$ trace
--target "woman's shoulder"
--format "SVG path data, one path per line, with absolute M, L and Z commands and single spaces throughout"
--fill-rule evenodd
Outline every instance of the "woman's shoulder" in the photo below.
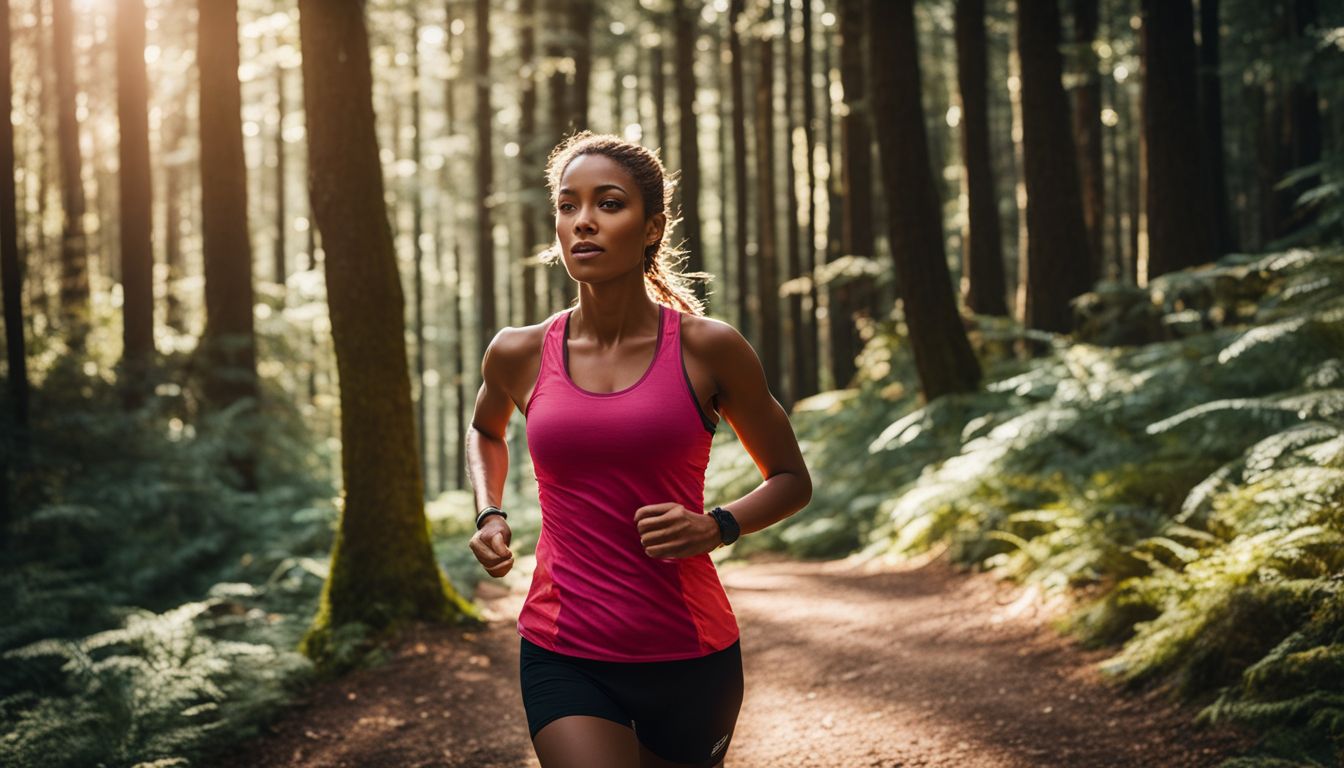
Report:
M 682 323 L 681 332 L 685 348 L 697 357 L 710 363 L 717 362 L 732 364 L 735 360 L 739 361 L 742 355 L 752 350 L 751 346 L 737 328 L 727 322 L 714 318 L 685 313 Z
M 539 323 L 520 326 L 507 326 L 499 330 L 489 344 L 485 357 L 486 368 L 493 367 L 496 362 L 506 375 L 524 373 L 529 367 L 535 367 L 539 359 L 543 342 L 547 328 L 556 315 L 552 315 Z

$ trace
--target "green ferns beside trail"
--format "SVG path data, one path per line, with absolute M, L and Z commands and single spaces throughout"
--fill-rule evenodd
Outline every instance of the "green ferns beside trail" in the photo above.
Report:
M 1145 289 L 1105 286 L 1078 306 L 1134 327 L 1109 327 L 1071 339 L 1025 332 L 1001 320 L 981 318 L 973 337 L 987 372 L 983 391 L 918 405 L 908 347 L 897 322 L 870 329 L 858 392 L 826 393 L 798 404 L 794 418 L 817 488 L 809 509 L 736 545 L 740 552 L 780 548 L 805 556 L 834 556 L 861 549 L 872 555 L 914 553 L 945 542 L 955 560 L 994 568 L 1045 588 L 1086 587 L 1099 597 L 1082 605 L 1066 624 L 1088 643 L 1119 646 L 1103 669 L 1129 684 L 1163 683 L 1203 705 L 1201 720 L 1250 722 L 1267 734 L 1258 757 L 1235 760 L 1238 767 L 1279 758 L 1331 766 L 1344 759 L 1344 290 L 1344 251 L 1294 251 L 1262 257 L 1231 256 L 1210 267 L 1164 276 Z M 756 481 L 736 450 L 719 451 L 710 498 L 732 497 Z M 1047 344 L 1049 353 L 1023 362 L 1007 352 L 1016 336 Z M 1107 347 L 1085 342 L 1155 334 L 1161 338 L 1139 346 Z

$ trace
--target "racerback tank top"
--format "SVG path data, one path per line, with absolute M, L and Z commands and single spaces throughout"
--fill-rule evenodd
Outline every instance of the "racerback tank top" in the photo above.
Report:
M 738 625 L 709 554 L 662 560 L 645 555 L 634 519 L 638 507 L 673 501 L 703 514 L 704 477 L 714 426 L 704 415 L 686 376 L 680 343 L 681 311 L 659 305 L 660 329 L 652 362 L 638 382 L 612 393 L 592 393 L 577 386 L 566 372 L 564 343 L 572 308 L 552 316 L 545 332 L 538 378 L 525 410 L 527 440 L 538 483 L 543 526 L 536 548 L 536 568 L 517 623 L 519 633 L 531 642 L 558 653 L 598 660 L 637 662 L 696 658 L 728 647 L 739 637 Z

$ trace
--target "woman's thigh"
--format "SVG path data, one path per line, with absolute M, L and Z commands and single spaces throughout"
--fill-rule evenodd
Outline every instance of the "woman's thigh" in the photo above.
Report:
M 743 698 L 744 684 L 739 643 L 700 659 L 647 665 L 627 686 L 612 685 L 616 700 L 633 713 L 634 729 L 645 756 L 641 764 L 647 768 L 662 768 L 673 765 L 707 768 L 721 762 L 728 751 Z
M 533 739 L 534 748 L 542 768 L 634 768 L 641 765 L 638 745 L 630 728 L 605 718 L 595 716 L 571 715 L 557 718 L 541 728 Z

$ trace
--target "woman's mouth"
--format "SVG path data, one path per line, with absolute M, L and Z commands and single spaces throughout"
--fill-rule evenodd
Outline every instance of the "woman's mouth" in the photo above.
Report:
M 602 252 L 603 248 L 591 243 L 580 243 L 575 245 L 571 248 L 571 252 L 574 258 L 579 259 L 591 258 Z

